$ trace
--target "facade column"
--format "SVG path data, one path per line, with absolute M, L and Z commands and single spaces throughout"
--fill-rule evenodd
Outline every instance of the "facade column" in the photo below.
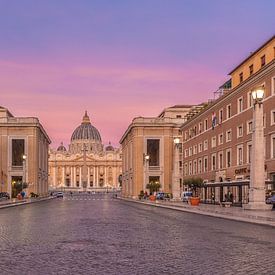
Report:
M 73 185 L 75 188 L 76 184 L 76 168 L 74 165 L 73 170 Z
M 88 171 L 87 178 L 87 182 L 88 186 L 86 187 L 90 187 L 90 169 L 91 171 L 90 166 L 88 166 Z
M 82 187 L 82 168 L 83 167 L 79 166 L 79 187 Z
M 62 166 L 62 181 L 61 186 L 64 187 L 65 185 L 65 168 L 66 167 Z
M 265 202 L 265 192 L 266 194 L 265 185 L 265 171 L 264 164 L 265 166 L 264 151 L 265 147 L 264 138 L 263 112 L 263 106 L 262 101 L 256 99 L 254 102 L 253 119 L 252 145 L 252 153 L 251 160 L 249 197 L 249 203 L 243 207 L 246 209 L 255 210 L 264 210 L 271 209 L 272 205 L 267 205 Z
M 104 170 L 104 175 L 105 173 L 104 177 L 105 179 L 104 182 L 105 180 L 104 186 L 106 187 L 108 185 L 107 178 L 107 168 L 105 165 Z
M 96 175 L 97 187 L 99 187 L 99 166 L 96 166 Z
M 175 138 L 174 141 L 174 159 L 173 170 L 172 187 L 172 191 L 173 199 L 178 200 L 180 199 L 180 193 L 179 170 L 179 138 Z
M 96 183 L 95 172 L 95 165 L 93 168 L 94 172 L 93 173 L 93 179 L 94 187 L 96 187 Z
M 71 165 L 70 170 L 70 185 L 72 188 L 73 184 L 73 168 Z

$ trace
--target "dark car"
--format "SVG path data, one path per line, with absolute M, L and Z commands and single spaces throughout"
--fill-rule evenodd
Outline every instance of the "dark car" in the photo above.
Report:
M 10 197 L 9 193 L 5 192 L 0 192 L 0 199 L 10 199 Z
M 266 203 L 269 204 L 275 204 L 275 195 L 272 196 L 266 199 Z

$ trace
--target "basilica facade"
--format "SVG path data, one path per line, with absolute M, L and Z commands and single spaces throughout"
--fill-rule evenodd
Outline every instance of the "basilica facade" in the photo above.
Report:
M 102 143 L 101 136 L 99 132 L 91 123 L 86 111 L 82 121 L 82 123 L 73 131 L 71 138 L 71 142 L 68 149 L 62 144 L 56 149 L 50 149 L 49 160 L 49 171 L 50 175 L 49 180 L 49 185 L 50 189 L 66 190 L 71 191 L 80 191 L 99 190 L 103 188 L 119 188 L 122 169 L 122 162 L 121 149 L 113 147 L 110 143 L 106 147 Z

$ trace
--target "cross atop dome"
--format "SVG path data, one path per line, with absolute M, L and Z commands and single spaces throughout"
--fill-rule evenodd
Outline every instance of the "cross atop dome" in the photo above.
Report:
M 83 117 L 82 124 L 90 124 L 90 119 L 87 113 L 87 111 L 86 109 L 84 116 Z

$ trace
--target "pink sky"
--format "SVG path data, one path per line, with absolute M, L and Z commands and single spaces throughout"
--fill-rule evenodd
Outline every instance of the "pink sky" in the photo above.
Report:
M 269 8 L 260 1 L 254 0 L 237 1 L 238 9 L 232 1 L 177 0 L 171 1 L 161 0 L 117 1 L 89 1 L 49 0 L 45 1 L 27 0 L 23 3 L 16 1 L 2 0 L 0 11 L 0 105 L 6 107 L 16 116 L 37 116 L 51 138 L 53 147 L 57 147 L 62 140 L 67 146 L 73 131 L 80 124 L 85 110 L 87 110 L 93 124 L 100 132 L 104 145 L 111 141 L 115 146 L 135 116 L 156 116 L 166 107 L 178 104 L 198 104 L 213 97 L 213 92 L 228 79 L 227 73 L 244 58 L 274 34 L 275 16 L 274 18 L 275 3 L 267 0 Z M 265 14 L 265 20 L 256 21 L 258 14 Z M 254 20 L 243 20 L 247 15 Z

